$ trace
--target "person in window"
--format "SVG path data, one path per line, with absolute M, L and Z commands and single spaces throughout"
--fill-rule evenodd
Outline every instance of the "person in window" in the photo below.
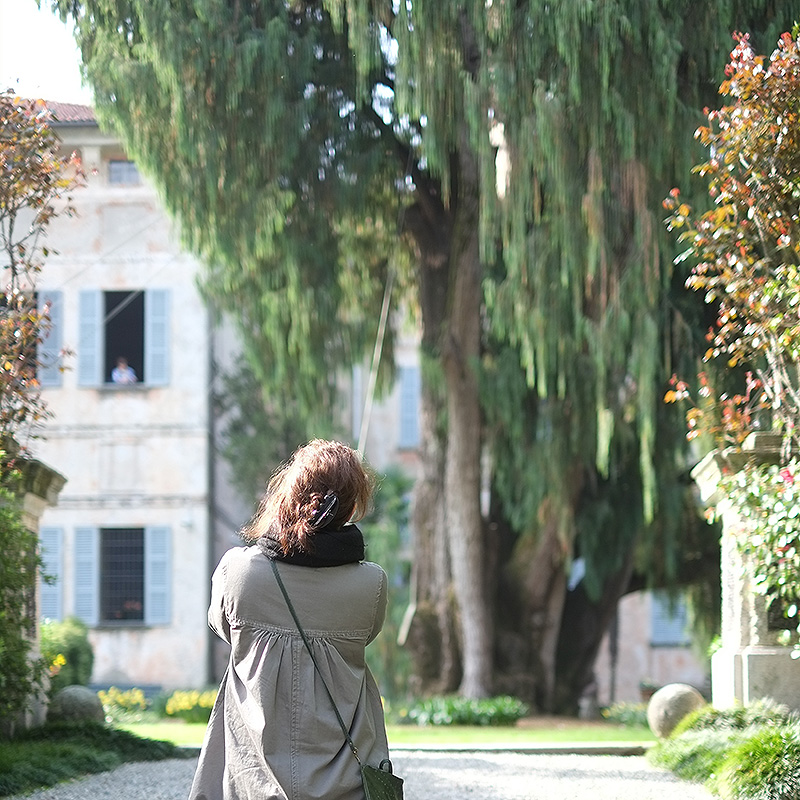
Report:
M 249 546 L 228 549 L 213 574 L 209 626 L 231 646 L 230 658 L 209 721 L 189 800 L 229 800 L 259 797 L 265 800 L 364 800 L 359 766 L 346 742 L 327 693 L 283 597 L 270 561 L 274 561 L 323 675 L 363 763 L 378 765 L 389 756 L 380 693 L 365 661 L 365 648 L 382 629 L 387 605 L 387 577 L 381 566 L 364 561 L 365 549 L 362 534 L 354 523 L 365 515 L 375 483 L 356 451 L 338 442 L 314 440 L 301 447 L 272 478 L 255 516 L 241 534 Z
M 136 383 L 138 379 L 134 369 L 130 367 L 125 357 L 119 357 L 111 375 L 112 382 L 116 384 L 128 385 Z

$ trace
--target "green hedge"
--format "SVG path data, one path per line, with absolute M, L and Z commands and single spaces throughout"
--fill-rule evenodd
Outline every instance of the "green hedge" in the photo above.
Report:
M 427 699 L 419 702 L 409 708 L 406 713 L 407 720 L 421 726 L 432 725 L 510 726 L 529 713 L 529 708 L 521 701 L 511 696 L 503 696 L 487 699 L 475 700 L 452 696 L 442 696 Z

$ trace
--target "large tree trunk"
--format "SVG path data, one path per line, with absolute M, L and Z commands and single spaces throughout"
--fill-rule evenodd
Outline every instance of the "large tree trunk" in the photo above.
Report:
M 529 655 L 533 684 L 533 700 L 537 709 L 544 712 L 551 712 L 553 692 L 556 682 L 556 652 L 566 588 L 566 577 L 565 566 L 567 555 L 564 542 L 559 536 L 555 520 L 549 520 L 539 535 L 532 558 L 524 552 L 527 548 L 517 549 L 514 556 L 521 561 L 519 568 L 523 575 L 521 582 L 522 600 L 521 620 L 529 643 Z
M 414 507 L 416 612 L 408 634 L 415 660 L 417 690 L 435 692 L 452 691 L 461 676 L 460 694 L 473 697 L 487 696 L 491 689 L 492 663 L 492 617 L 487 599 L 480 498 L 481 420 L 476 369 L 480 358 L 482 290 L 478 240 L 479 180 L 477 160 L 466 145 L 453 165 L 456 171 L 451 210 L 443 206 L 439 189 L 417 174 L 417 203 L 406 211 L 405 228 L 413 235 L 418 250 L 423 331 L 422 358 L 436 359 L 442 371 L 443 385 L 438 394 L 423 369 L 423 441 L 422 445 L 423 477 L 417 488 Z M 446 431 L 436 424 L 446 409 Z
M 475 698 L 490 696 L 492 680 L 492 618 L 487 600 L 483 532 L 480 504 L 481 418 L 478 390 L 477 371 L 480 357 L 482 293 L 478 235 L 479 225 L 479 178 L 477 160 L 463 136 L 458 159 L 458 179 L 455 220 L 451 250 L 449 313 L 442 348 L 447 404 L 448 433 L 445 466 L 446 525 L 450 551 L 462 646 L 463 674 L 459 694 Z
M 420 453 L 422 473 L 415 487 L 412 515 L 415 537 L 412 583 L 414 609 L 408 630 L 408 643 L 414 666 L 411 688 L 416 694 L 445 693 L 456 691 L 461 673 L 450 560 L 445 531 L 445 457 L 447 434 L 444 418 L 444 396 L 438 380 L 433 377 L 440 368 L 442 333 L 447 315 L 452 219 L 442 202 L 439 185 L 416 173 L 417 201 L 405 212 L 405 228 L 413 237 L 417 248 L 420 308 L 422 321 L 422 381 L 420 427 Z
M 444 477 L 444 441 L 436 423 L 441 413 L 441 404 L 428 382 L 423 382 L 421 404 L 421 453 L 422 474 L 415 487 L 412 515 L 415 534 L 414 561 L 412 568 L 412 588 L 416 607 L 409 631 L 409 644 L 414 664 L 411 691 L 416 694 L 455 692 L 460 676 L 460 663 L 452 598 L 450 562 L 446 539 L 441 535 L 445 527 Z

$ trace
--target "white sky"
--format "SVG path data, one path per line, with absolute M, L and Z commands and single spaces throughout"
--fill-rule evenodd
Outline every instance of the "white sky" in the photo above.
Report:
M 41 0 L 42 10 L 38 10 L 36 0 L 0 0 L 0 90 L 11 88 L 22 96 L 72 103 L 92 104 L 91 90 L 82 88 L 79 68 L 80 56 L 72 35 L 71 26 L 64 25 L 50 9 L 50 0 Z

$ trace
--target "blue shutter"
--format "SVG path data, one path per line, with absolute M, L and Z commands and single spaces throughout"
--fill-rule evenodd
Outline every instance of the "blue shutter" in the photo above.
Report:
M 145 604 L 144 617 L 147 625 L 166 625 L 171 621 L 171 533 L 169 527 L 147 527 L 145 531 L 145 573 L 144 577 L 145 595 Z
M 165 290 L 147 290 L 145 294 L 145 320 L 144 343 L 145 359 L 143 382 L 151 386 L 160 386 L 167 385 L 169 381 L 169 292 Z
M 50 305 L 49 314 L 50 324 L 45 336 L 38 349 L 38 359 L 39 363 L 38 378 L 41 386 L 50 387 L 57 387 L 62 385 L 61 358 L 63 323 L 63 291 L 43 291 L 39 290 L 37 302 L 40 313 L 46 304 Z
M 39 532 L 40 545 L 42 564 L 40 573 L 40 590 L 39 594 L 40 602 L 39 613 L 40 617 L 53 620 L 61 620 L 63 616 L 62 601 L 62 561 L 63 529 L 54 527 L 42 527 Z M 47 576 L 52 582 L 45 582 L 41 576 Z
M 99 619 L 99 529 L 91 527 L 78 527 L 75 532 L 75 615 L 89 626 L 97 626 Z
M 419 444 L 419 412 L 421 385 L 419 367 L 403 367 L 399 369 L 400 423 L 398 446 L 402 448 L 416 448 Z
M 103 365 L 104 353 L 103 340 L 104 328 L 103 293 L 97 290 L 84 290 L 79 293 L 79 333 L 78 356 L 78 386 L 98 386 L 103 383 Z

